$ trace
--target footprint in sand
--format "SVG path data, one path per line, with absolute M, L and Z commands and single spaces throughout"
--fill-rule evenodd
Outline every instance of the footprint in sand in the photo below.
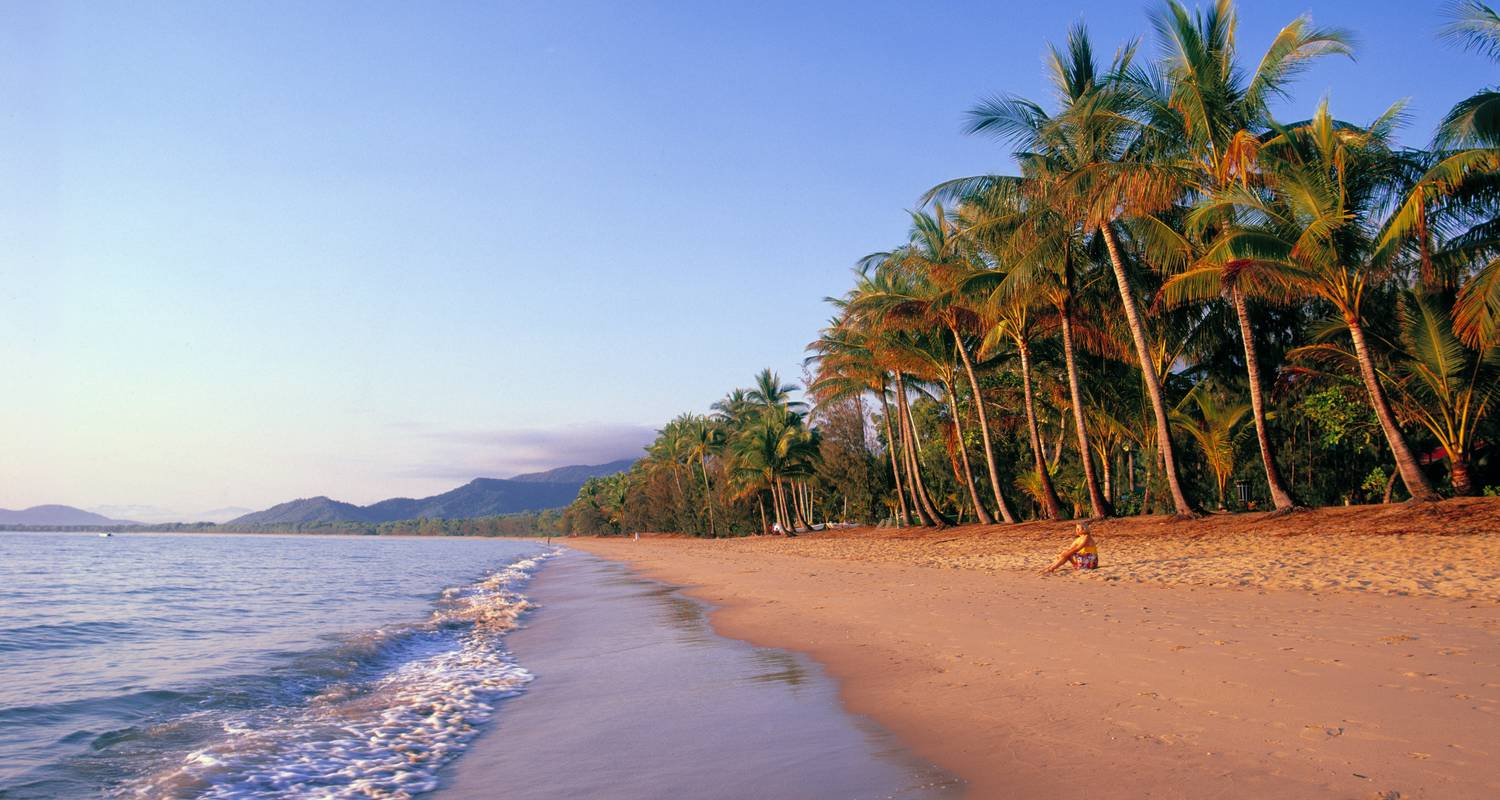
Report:
M 1300 737 L 1306 740 L 1322 740 L 1342 736 L 1346 730 L 1342 727 L 1334 727 L 1308 724 L 1303 727 Z

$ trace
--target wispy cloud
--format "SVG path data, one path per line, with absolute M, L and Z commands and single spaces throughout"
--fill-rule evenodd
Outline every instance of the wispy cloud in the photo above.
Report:
M 643 447 L 652 441 L 656 431 L 647 425 L 586 424 L 552 428 L 426 431 L 412 431 L 411 435 L 432 445 L 424 463 L 396 472 L 395 477 L 430 479 L 470 479 L 476 477 L 503 477 L 577 464 L 597 464 L 640 455 Z

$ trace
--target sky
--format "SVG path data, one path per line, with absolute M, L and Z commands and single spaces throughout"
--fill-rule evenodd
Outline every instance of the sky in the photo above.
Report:
M 0 508 L 58 502 L 156 521 L 321 494 L 356 503 L 441 492 L 472 479 L 632 456 L 670 416 L 700 410 L 768 365 L 791 379 L 858 257 L 900 244 L 918 195 L 942 179 L 1011 168 L 1000 143 L 962 134 L 964 110 L 999 91 L 1044 99 L 1043 47 L 1082 17 L 1103 51 L 1150 32 L 1149 3 L 849 2 L 555 2 L 6 3 L 0 6 Z M 1302 12 L 1357 34 L 1357 61 L 1328 60 L 1305 74 L 1278 115 L 1302 119 L 1327 95 L 1337 116 L 1366 122 L 1403 97 L 1411 100 L 1407 141 L 1423 144 L 1446 107 L 1494 79 L 1486 62 L 1437 42 L 1438 1 L 1261 0 L 1241 3 L 1240 50 L 1257 60 L 1275 31 Z

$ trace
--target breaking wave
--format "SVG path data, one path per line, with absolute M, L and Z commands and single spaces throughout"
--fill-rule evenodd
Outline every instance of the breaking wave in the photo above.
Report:
M 294 796 L 312 798 L 406 798 L 436 788 L 439 769 L 463 751 L 502 699 L 519 694 L 532 677 L 504 649 L 503 637 L 531 605 L 520 590 L 539 564 L 555 552 L 516 561 L 473 585 L 446 589 L 429 619 L 418 624 L 385 628 L 347 639 L 331 650 L 306 656 L 296 667 L 305 690 L 295 702 L 248 708 L 208 708 L 190 712 L 158 726 L 119 734 L 159 740 L 183 736 L 199 745 L 167 763 L 158 763 L 114 793 L 120 798 L 246 798 Z

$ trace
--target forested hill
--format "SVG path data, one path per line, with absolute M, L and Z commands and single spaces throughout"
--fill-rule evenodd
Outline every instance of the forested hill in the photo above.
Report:
M 633 465 L 636 459 L 623 459 L 599 465 L 572 465 L 541 472 L 516 475 L 508 480 L 516 482 L 539 483 L 575 483 L 580 485 L 589 478 L 606 476 L 628 471 Z
M 41 525 L 45 526 L 68 525 L 96 526 L 98 527 L 132 525 L 137 523 L 114 519 L 95 513 L 64 505 L 42 505 L 20 510 L 0 509 L 0 525 Z
M 339 522 L 379 523 L 424 518 L 467 519 L 563 507 L 573 501 L 586 478 L 616 473 L 630 467 L 632 460 L 624 460 L 602 465 L 578 465 L 506 479 L 480 478 L 448 492 L 424 498 L 394 498 L 363 506 L 337 501 L 323 496 L 294 500 L 232 520 L 230 525 L 264 525 Z

